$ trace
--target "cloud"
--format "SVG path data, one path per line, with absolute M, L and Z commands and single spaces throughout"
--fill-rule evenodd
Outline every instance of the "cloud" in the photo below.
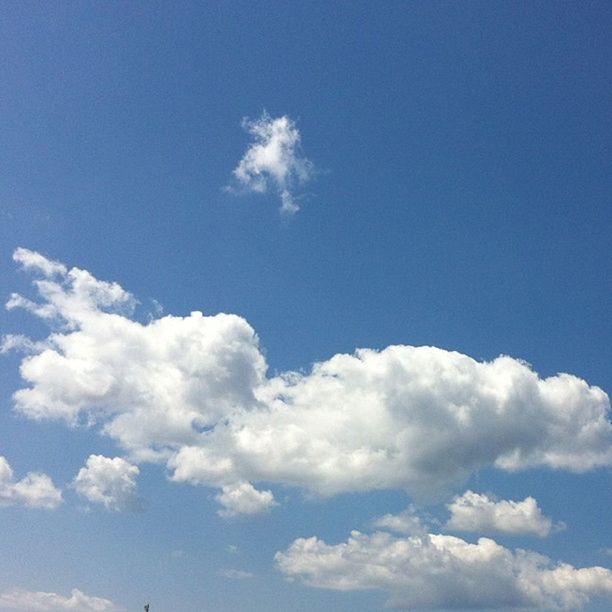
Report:
M 140 508 L 140 504 L 136 494 L 136 479 L 140 471 L 138 467 L 119 457 L 109 458 L 99 455 L 90 455 L 86 463 L 86 467 L 81 468 L 73 482 L 73 486 L 77 493 L 93 503 L 102 503 L 106 509 L 115 511 L 136 510 Z
M 240 580 L 252 578 L 254 577 L 254 574 L 250 572 L 236 569 L 225 569 L 220 571 L 220 574 L 224 577 L 230 579 Z
M 312 176 L 313 164 L 300 153 L 300 133 L 295 124 L 288 116 L 273 118 L 265 112 L 255 121 L 243 120 L 243 128 L 254 138 L 252 143 L 233 172 L 234 178 L 241 187 L 251 192 L 266 193 L 271 187 L 281 198 L 281 212 L 293 214 L 299 210 L 293 191 L 294 187 L 305 182 Z
M 390 599 L 389 606 L 400 608 L 442 609 L 485 608 L 532 608 L 552 610 L 578 610 L 593 597 L 612 598 L 612 571 L 599 567 L 577 569 L 565 563 L 553 564 L 548 558 L 529 551 L 512 551 L 487 538 L 480 538 L 475 545 L 453 536 L 435 534 L 415 535 L 401 539 L 383 531 L 368 535 L 354 530 L 346 542 L 331 546 L 316 537 L 296 539 L 286 551 L 275 554 L 278 569 L 289 578 L 297 578 L 309 586 L 344 591 L 375 589 L 385 592 Z
M 417 496 L 443 492 L 461 484 L 473 473 L 489 465 L 507 471 L 544 467 L 581 472 L 612 464 L 612 430 L 609 397 L 599 388 L 567 373 L 541 379 L 527 363 L 506 356 L 480 363 L 466 355 L 433 347 L 391 346 L 382 350 L 360 349 L 353 354 L 338 354 L 313 366 L 309 372 L 286 372 L 270 378 L 255 330 L 242 318 L 231 314 L 175 316 L 169 315 L 141 324 L 119 308 L 135 300 L 117 284 L 99 281 L 86 271 L 72 269 L 34 282 L 42 302 L 18 301 L 31 312 L 47 321 L 53 331 L 41 344 L 33 344 L 33 353 L 22 358 L 20 373 L 27 385 L 14 394 L 15 410 L 29 418 L 62 420 L 73 426 L 82 423 L 96 426 L 124 449 L 130 462 L 165 461 L 174 480 L 220 488 L 218 499 L 229 514 L 243 509 L 270 507 L 273 497 L 246 484 L 262 482 L 300 487 L 319 495 L 401 488 Z
M 53 509 L 59 506 L 63 501 L 61 491 L 55 487 L 50 477 L 44 473 L 30 472 L 22 479 L 16 482 L 11 468 L 5 457 L 0 456 L 0 506 L 21 505 L 28 507 Z
M 25 336 L 18 334 L 8 334 L 1 337 L 0 340 L 0 355 L 12 351 L 19 351 L 25 353 L 33 353 L 40 352 L 47 348 L 47 344 L 43 342 L 34 342 Z
M 479 494 L 469 490 L 460 496 L 456 496 L 448 506 L 451 516 L 446 527 L 452 530 L 487 533 L 502 533 L 516 535 L 533 535 L 544 537 L 549 535 L 553 526 L 551 519 L 543 515 L 534 497 L 528 497 L 521 501 L 502 500 L 497 501 L 484 494 Z M 561 523 L 557 528 L 564 528 Z
M 6 305 L 7 309 L 22 308 L 43 319 L 58 319 L 63 321 L 67 327 L 74 327 L 85 324 L 90 313 L 102 309 L 123 312 L 130 312 L 136 304 L 133 296 L 124 290 L 117 284 L 97 280 L 87 271 L 76 268 L 68 270 L 63 264 L 47 259 L 39 253 L 23 248 L 17 248 L 12 257 L 25 270 L 40 274 L 44 278 L 33 282 L 43 300 L 44 304 L 37 304 L 18 294 L 13 293 Z
M 22 268 L 29 271 L 41 271 L 45 277 L 50 277 L 57 275 L 65 275 L 67 272 L 65 265 L 60 262 L 51 260 L 36 252 L 21 247 L 16 249 L 13 255 L 13 260 L 22 266 Z
M 25 610 L 29 612 L 55 612 L 63 610 L 69 610 L 75 612 L 107 612 L 119 610 L 110 600 L 86 595 L 78 589 L 72 589 L 70 598 L 51 592 L 32 592 L 21 589 L 14 589 L 0 593 L 0 610 Z
M 249 515 L 260 514 L 269 511 L 273 506 L 278 505 L 271 491 L 257 491 L 248 481 L 233 485 L 223 485 L 220 493 L 215 498 L 224 508 L 217 513 L 221 516 L 226 517 L 232 517 L 240 515 Z
M 407 535 L 422 535 L 426 533 L 427 529 L 422 519 L 416 513 L 416 509 L 412 504 L 408 509 L 396 515 L 391 514 L 387 514 L 374 520 L 373 523 L 374 527 L 380 528 Z

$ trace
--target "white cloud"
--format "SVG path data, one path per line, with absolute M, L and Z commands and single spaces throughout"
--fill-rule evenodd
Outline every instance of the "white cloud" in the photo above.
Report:
M 535 535 L 541 537 L 549 535 L 553 527 L 552 520 L 544 515 L 533 497 L 528 497 L 521 501 L 502 500 L 498 501 L 486 495 L 467 490 L 462 496 L 456 496 L 448 506 L 451 516 L 446 527 L 453 530 L 486 533 L 501 533 L 517 535 Z M 557 525 L 557 529 L 563 526 Z
M 422 519 L 416 513 L 416 508 L 412 505 L 404 511 L 396 515 L 390 514 L 383 515 L 373 521 L 374 527 L 394 531 L 394 532 L 409 535 L 422 535 L 426 533 L 427 528 Z
M 251 515 L 260 514 L 269 511 L 273 506 L 278 505 L 271 491 L 258 491 L 249 482 L 245 482 L 232 485 L 223 485 L 221 491 L 215 498 L 224 508 L 217 513 L 224 517 L 232 517 L 240 515 Z
M 13 260 L 21 265 L 23 269 L 27 270 L 40 271 L 46 277 L 51 277 L 57 275 L 64 275 L 68 272 L 63 263 L 51 260 L 36 252 L 21 247 L 16 249 L 13 255 Z
M 16 410 L 29 418 L 63 420 L 72 425 L 82 422 L 99 427 L 126 449 L 130 461 L 165 460 L 175 480 L 221 488 L 219 500 L 230 514 L 240 508 L 271 505 L 273 498 L 253 488 L 243 495 L 235 492 L 248 483 L 264 482 L 301 487 L 321 495 L 382 489 L 402 489 L 424 495 L 457 486 L 473 473 L 487 465 L 510 471 L 542 466 L 579 472 L 612 464 L 612 431 L 609 398 L 602 390 L 566 373 L 542 379 L 524 362 L 505 356 L 483 363 L 462 354 L 431 347 L 391 346 L 381 350 L 360 349 L 351 355 L 341 353 L 313 366 L 309 373 L 288 372 L 271 378 L 254 329 L 241 317 L 228 314 L 205 316 L 197 311 L 186 317 L 165 316 L 143 324 L 116 310 L 118 306 L 133 303 L 133 297 L 116 284 L 102 283 L 85 271 L 73 269 L 35 284 L 43 302 L 25 308 L 50 322 L 55 331 L 21 362 L 21 376 L 28 385 L 14 394 Z
M 367 535 L 354 530 L 346 542 L 331 546 L 316 537 L 296 539 L 286 551 L 277 553 L 275 558 L 280 571 L 290 578 L 298 578 L 309 586 L 344 591 L 377 589 L 387 593 L 392 607 L 429 609 L 494 608 L 532 608 L 552 610 L 578 610 L 593 597 L 612 598 L 612 571 L 599 567 L 577 569 L 567 564 L 553 564 L 548 558 L 529 551 L 512 551 L 487 538 L 480 538 L 475 545 L 453 536 L 434 534 L 398 538 L 382 531 Z
M 0 340 L 0 355 L 12 351 L 19 351 L 25 353 L 33 353 L 40 352 L 48 347 L 45 342 L 34 342 L 25 336 L 18 334 L 6 334 Z
M 577 378 L 564 374 L 542 380 L 525 364 L 505 356 L 488 363 L 479 363 L 464 355 L 429 347 L 392 346 L 380 351 L 361 349 L 353 355 L 337 355 L 328 361 L 316 364 L 309 374 L 290 373 L 270 379 L 255 391 L 260 406 L 231 414 L 195 445 L 185 445 L 170 461 L 176 479 L 212 485 L 239 476 L 245 480 L 263 480 L 307 488 L 324 496 L 341 492 L 400 488 L 422 495 L 456 485 L 484 466 L 493 465 L 506 470 L 543 466 L 581 471 L 608 464 L 612 461 L 612 427 L 607 419 L 609 404 L 606 394 Z
M 44 278 L 33 282 L 43 300 L 43 304 L 36 303 L 14 292 L 6 304 L 7 309 L 22 308 L 44 319 L 60 319 L 69 327 L 76 327 L 86 324 L 92 312 L 96 312 L 101 309 L 124 312 L 130 312 L 136 304 L 133 296 L 124 290 L 117 284 L 97 280 L 88 271 L 75 268 L 68 270 L 63 264 L 47 259 L 39 253 L 22 248 L 17 248 L 12 258 L 25 269 L 39 274 Z
M 300 210 L 293 194 L 293 187 L 311 178 L 313 166 L 311 162 L 300 154 L 300 134 L 294 122 L 287 116 L 273 118 L 264 112 L 260 118 L 253 121 L 243 120 L 243 126 L 253 137 L 253 142 L 233 172 L 235 178 L 239 185 L 250 191 L 264 193 L 271 187 L 276 191 L 281 199 L 281 211 L 285 213 L 294 213 Z
M 241 580 L 255 577 L 253 573 L 247 571 L 230 568 L 231 569 L 225 569 L 220 571 L 220 574 L 224 577 L 230 579 Z
M 29 612 L 55 612 L 63 610 L 69 610 L 73 612 L 107 612 L 119 610 L 110 600 L 86 595 L 78 589 L 72 589 L 70 598 L 51 592 L 32 592 L 21 589 L 14 589 L 0 593 L 0 610 L 25 610 Z
M 61 491 L 55 487 L 50 477 L 42 473 L 30 472 L 22 480 L 15 481 L 13 471 L 5 457 L 0 456 L 0 506 L 23 505 L 28 507 L 54 509 L 63 502 Z
M 135 510 L 139 508 L 139 501 L 136 494 L 136 479 L 139 473 L 139 468 L 119 457 L 109 458 L 99 455 L 90 455 L 86 463 L 86 467 L 81 468 L 73 482 L 73 486 L 77 493 L 91 502 L 103 504 L 107 509 L 116 511 Z

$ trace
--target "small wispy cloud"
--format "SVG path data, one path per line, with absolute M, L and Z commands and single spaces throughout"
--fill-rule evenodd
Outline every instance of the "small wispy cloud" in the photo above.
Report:
M 233 172 L 236 183 L 241 189 L 258 193 L 265 193 L 273 189 L 281 199 L 281 213 L 295 214 L 299 209 L 294 192 L 295 188 L 312 177 L 314 165 L 301 152 L 301 136 L 294 121 L 286 115 L 274 119 L 266 111 L 256 120 L 243 119 L 242 126 L 254 138 L 251 144 Z M 230 187 L 230 191 L 237 191 Z
M 252 578 L 254 577 L 254 574 L 250 572 L 232 568 L 228 569 L 224 569 L 220 571 L 220 575 L 226 578 L 236 580 L 242 580 Z

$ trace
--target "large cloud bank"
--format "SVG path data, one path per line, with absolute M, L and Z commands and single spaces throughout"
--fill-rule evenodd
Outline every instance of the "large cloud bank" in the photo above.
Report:
M 551 610 L 578 610 L 593 597 L 612 598 L 612 571 L 599 567 L 577 569 L 567 564 L 553 564 L 548 558 L 529 551 L 512 551 L 487 538 L 480 538 L 475 545 L 450 535 L 428 534 L 399 538 L 382 531 L 367 535 L 354 530 L 346 542 L 330 545 L 315 537 L 296 539 L 286 551 L 276 554 L 277 566 L 287 577 L 299 579 L 306 584 L 314 587 L 344 591 L 374 589 L 387 593 L 391 607 L 426 609 L 532 608 Z
M 117 442 L 131 462 L 164 461 L 175 479 L 215 487 L 227 515 L 268 509 L 275 503 L 271 491 L 257 491 L 251 483 L 263 482 L 301 487 L 321 495 L 399 487 L 415 494 L 452 488 L 485 465 L 512 471 L 542 466 L 579 472 L 612 464 L 612 430 L 609 399 L 605 392 L 568 373 L 542 379 L 524 362 L 505 356 L 483 363 L 462 354 L 431 347 L 391 346 L 381 351 L 362 349 L 315 364 L 309 373 L 289 372 L 270 378 L 254 329 L 242 318 L 232 314 L 165 316 L 144 324 L 129 317 L 134 298 L 115 283 L 101 282 L 84 270 L 69 268 L 26 249 L 17 249 L 13 258 L 34 275 L 39 302 L 14 294 L 8 302 L 8 308 L 24 308 L 48 322 L 53 331 L 43 341 L 14 337 L 4 338 L 4 347 L 23 346 L 27 352 L 20 370 L 26 386 L 14 394 L 16 411 L 32 419 L 62 420 L 71 425 L 95 425 Z

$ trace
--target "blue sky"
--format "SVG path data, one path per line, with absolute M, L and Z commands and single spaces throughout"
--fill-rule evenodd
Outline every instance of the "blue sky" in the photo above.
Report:
M 150 598 L 152 610 L 381 610 L 387 604 L 413 609 L 532 607 L 607 610 L 612 590 L 612 567 L 610 377 L 611 97 L 611 5 L 489 2 L 200 4 L 21 3 L 5 7 L 0 25 L 0 296 L 11 308 L 0 310 L 0 425 L 0 610 L 138 610 Z M 561 577 L 558 562 L 572 567 Z M 596 586 L 580 586 L 579 574 Z

